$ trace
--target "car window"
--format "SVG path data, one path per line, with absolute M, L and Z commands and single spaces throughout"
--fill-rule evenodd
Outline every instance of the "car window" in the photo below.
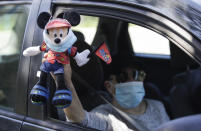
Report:
M 133 24 L 130 23 L 128 29 L 130 37 L 135 54 L 140 55 L 140 54 L 144 54 L 146 56 L 150 55 L 155 56 L 159 55 L 164 56 L 170 56 L 170 52 L 169 41 L 168 39 L 159 34 L 154 32 L 154 31 L 148 29 L 141 26 L 140 26 Z
M 81 21 L 79 25 L 75 27 L 71 28 L 75 31 L 78 31 L 82 33 L 84 36 L 86 42 L 90 45 L 91 45 L 94 38 L 95 34 L 96 33 L 99 19 L 98 17 L 88 16 L 81 15 Z
M 4 6 L 0 6 L 0 58 L 0 108 L 4 108 L 8 109 L 13 110 L 13 109 L 15 105 L 16 89 L 17 89 L 16 82 L 18 67 L 19 61 L 22 42 L 24 34 L 25 27 L 29 9 L 29 5 L 8 5 Z

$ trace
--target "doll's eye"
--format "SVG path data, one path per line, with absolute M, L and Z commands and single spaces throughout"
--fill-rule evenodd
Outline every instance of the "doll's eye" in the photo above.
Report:
M 54 37 L 57 37 L 57 34 L 54 34 Z
M 60 37 L 63 37 L 63 31 L 64 30 L 60 29 Z

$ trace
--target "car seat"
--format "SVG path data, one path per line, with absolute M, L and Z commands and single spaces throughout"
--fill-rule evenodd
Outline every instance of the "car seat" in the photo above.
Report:
M 201 89 L 199 88 L 201 85 L 201 79 L 200 81 L 201 75 L 201 68 L 197 69 L 196 69 L 189 71 L 176 75 L 173 79 L 173 87 L 170 91 L 170 105 L 172 113 L 172 117 L 175 118 L 190 115 L 194 114 L 199 113 L 201 112 L 198 108 L 200 108 L 200 104 L 198 104 L 200 99 L 197 99 L 201 97 Z
M 99 59 L 94 53 L 90 59 L 90 61 L 85 65 L 81 67 L 78 67 L 74 60 L 71 58 L 72 75 L 72 81 L 74 85 L 80 100 L 85 110 L 89 111 L 90 110 L 97 106 L 99 104 L 98 100 L 99 100 L 94 93 L 89 87 L 89 86 L 96 90 L 100 90 L 101 87 L 103 83 L 103 71 L 101 63 Z M 78 39 L 76 43 L 74 44 L 77 48 L 78 46 L 78 52 L 81 52 L 86 49 L 92 50 L 91 46 L 85 42 L 84 37 L 79 35 L 84 35 L 80 32 L 75 32 L 75 35 L 77 35 Z

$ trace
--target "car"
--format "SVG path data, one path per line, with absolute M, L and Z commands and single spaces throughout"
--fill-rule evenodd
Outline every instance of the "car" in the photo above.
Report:
M 72 8 L 81 14 L 81 23 L 72 29 L 79 38 L 75 45 L 79 47 L 79 51 L 86 49 L 91 50 L 102 42 L 106 43 L 110 51 L 112 58 L 112 62 L 109 66 L 102 61 L 94 54 L 87 65 L 79 68 L 71 58 L 72 76 L 72 80 L 82 104 L 85 110 L 89 111 L 105 102 L 96 94 L 104 91 L 103 83 L 109 76 L 112 73 L 118 72 L 119 66 L 126 61 L 131 61 L 146 72 L 146 98 L 156 99 L 162 101 L 169 116 L 174 122 L 174 119 L 201 113 L 201 109 L 198 103 L 201 97 L 199 88 L 201 85 L 200 77 L 201 51 L 201 5 L 198 1 L 186 0 L 168 1 L 162 0 L 63 0 L 8 0 L 4 1 L 0 1 L 0 44 L 1 42 L 0 52 L 0 130 L 17 131 L 15 130 L 33 131 L 76 130 L 95 130 L 76 123 L 66 122 L 64 112 L 52 106 L 50 100 L 46 106 L 37 106 L 30 103 L 29 92 L 38 80 L 37 74 L 42 60 L 42 54 L 28 58 L 22 55 L 23 50 L 31 46 L 41 45 L 43 40 L 42 35 L 42 31 L 37 25 L 37 16 L 42 12 L 51 12 L 55 18 L 56 16 L 64 11 Z M 55 84 L 51 76 L 48 76 L 48 82 L 49 86 L 55 87 Z M 54 92 L 54 87 L 49 92 Z M 165 128 L 172 126 L 167 124 Z M 197 123 L 201 121 L 193 121 Z M 199 128 L 195 126 L 195 130 Z

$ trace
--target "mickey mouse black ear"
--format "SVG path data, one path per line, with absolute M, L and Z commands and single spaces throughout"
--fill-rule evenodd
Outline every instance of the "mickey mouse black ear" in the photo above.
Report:
M 46 12 L 44 12 L 40 13 L 40 15 L 38 17 L 37 22 L 38 26 L 42 29 L 44 29 L 46 24 L 47 24 L 51 16 L 50 13 Z
M 76 10 L 71 9 L 66 12 L 64 12 L 63 17 L 65 19 L 69 21 L 72 26 L 75 26 L 79 24 L 80 22 L 80 14 L 75 11 Z
M 57 18 L 62 18 L 63 20 L 64 12 L 63 12 L 59 14 L 58 14 Z

